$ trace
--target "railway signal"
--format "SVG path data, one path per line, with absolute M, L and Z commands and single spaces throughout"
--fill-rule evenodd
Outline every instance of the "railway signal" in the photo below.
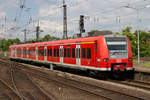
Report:
M 84 15 L 80 15 L 79 26 L 80 32 L 79 36 L 82 37 L 82 33 L 86 32 L 85 31 L 84 26 Z

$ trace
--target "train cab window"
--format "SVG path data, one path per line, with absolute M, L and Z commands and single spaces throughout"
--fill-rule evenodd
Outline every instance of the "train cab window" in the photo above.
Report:
M 70 48 L 68 48 L 68 58 L 70 58 Z
M 57 57 L 59 57 L 59 48 L 57 48 Z
M 56 57 L 56 53 L 57 53 L 55 48 L 54 51 L 54 57 Z
M 86 58 L 85 53 L 85 48 L 82 48 L 82 58 Z
M 65 52 L 67 51 L 65 47 L 64 49 L 64 56 L 65 58 L 67 53 Z
M 72 58 L 75 58 L 75 48 L 72 48 Z
M 91 48 L 87 48 L 87 59 L 91 59 Z

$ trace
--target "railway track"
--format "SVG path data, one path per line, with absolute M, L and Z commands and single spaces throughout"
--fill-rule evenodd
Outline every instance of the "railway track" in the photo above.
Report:
M 17 69 L 16 66 L 17 65 L 11 64 L 11 62 L 5 60 L 5 61 L 2 59 L 0 59 L 1 64 L 2 63 L 6 63 L 4 64 L 7 65 L 9 69 L 9 73 L 7 73 L 7 77 L 4 77 L 11 80 L 8 80 L 12 82 L 9 82 L 9 84 L 6 83 L 8 87 L 9 86 L 12 90 L 13 89 L 14 92 L 19 98 L 20 96 L 20 100 L 55 100 L 56 100 L 54 96 L 50 94 L 48 94 L 30 78 L 30 76 L 20 70 Z M 19 100 L 19 99 L 12 99 L 15 100 Z M 9 75 L 9 79 L 8 77 Z
M 50 82 L 50 81 L 54 81 L 61 84 L 77 89 L 85 92 L 91 94 L 101 97 L 107 100 L 148 100 L 148 99 L 136 96 L 130 95 L 126 93 L 119 92 L 114 90 L 107 89 L 100 86 L 97 86 L 76 80 L 74 80 L 58 76 L 55 76 L 58 78 L 53 79 L 55 78 L 50 78 L 49 75 L 48 75 L 45 73 L 41 71 L 32 69 L 27 67 L 21 67 L 21 66 L 19 63 L 20 67 L 18 67 L 16 68 L 23 71 L 29 75 L 30 75 L 37 78 L 41 78 L 43 80 Z
M 2 95 L 0 97 L 2 97 L 2 99 L 0 98 L 2 100 L 24 100 L 21 98 L 23 97 L 19 95 L 16 90 L 15 90 L 9 86 L 6 82 L 1 79 L 0 80 L 0 87 L 1 85 L 0 89 L 2 93 Z
M 113 82 L 126 85 L 138 88 L 150 91 L 150 83 L 148 82 L 140 81 L 134 80 L 120 81 L 111 80 L 111 82 Z
M 11 71 L 11 76 L 13 80 L 12 79 L 15 88 L 18 92 L 22 96 L 24 100 L 55 100 L 55 99 L 52 95 L 48 94 L 43 90 L 30 78 L 29 77 L 29 76 L 22 72 L 18 71 L 13 71 L 12 73 Z
M 36 71 L 32 69 L 29 70 L 31 71 L 27 70 L 26 71 L 27 73 L 32 74 L 32 76 L 44 79 L 45 80 L 46 78 L 46 81 L 54 81 L 65 85 L 70 86 L 74 88 L 76 88 L 80 90 L 85 91 L 91 94 L 99 96 L 105 98 L 109 100 L 127 100 L 128 97 L 128 100 L 147 100 L 147 99 L 140 97 L 127 94 L 123 93 L 113 90 L 108 89 L 98 86 L 97 86 L 87 83 L 79 81 L 66 78 L 58 76 L 56 77 L 58 78 L 54 79 L 51 78 L 46 74 L 41 71 L 37 71 L 36 69 Z M 36 73 L 41 73 L 39 74 Z

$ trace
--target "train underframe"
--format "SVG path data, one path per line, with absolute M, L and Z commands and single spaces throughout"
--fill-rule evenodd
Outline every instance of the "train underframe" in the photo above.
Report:
M 99 79 L 111 79 L 109 78 L 114 79 L 124 80 L 129 79 L 134 79 L 134 69 L 132 70 L 126 70 L 124 67 L 124 71 L 122 67 L 115 68 L 114 65 L 111 67 L 111 71 L 104 71 L 90 70 L 89 69 L 85 70 L 89 75 L 89 76 L 101 78 Z M 11 59 L 9 60 L 20 62 L 32 64 L 39 65 L 49 65 L 45 63 L 36 62 L 32 61 L 27 61 L 19 59 Z M 54 64 L 51 65 L 54 65 L 56 67 L 58 66 Z M 80 70 L 78 69 L 73 69 L 76 70 Z M 60 67 L 63 68 L 63 66 Z M 67 68 L 65 67 L 64 67 L 65 69 Z M 70 69 L 69 67 L 68 69 Z

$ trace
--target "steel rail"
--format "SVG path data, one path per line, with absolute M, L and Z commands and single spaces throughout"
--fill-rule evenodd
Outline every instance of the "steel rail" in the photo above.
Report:
M 1 79 L 0 78 L 0 82 L 3 84 L 10 90 L 17 96 L 19 97 L 17 98 L 20 98 L 22 100 L 22 97 L 19 95 L 18 94 L 16 90 L 15 90 L 11 87 L 4 81 Z M 7 94 L 6 95 L 10 98 L 12 97 Z

